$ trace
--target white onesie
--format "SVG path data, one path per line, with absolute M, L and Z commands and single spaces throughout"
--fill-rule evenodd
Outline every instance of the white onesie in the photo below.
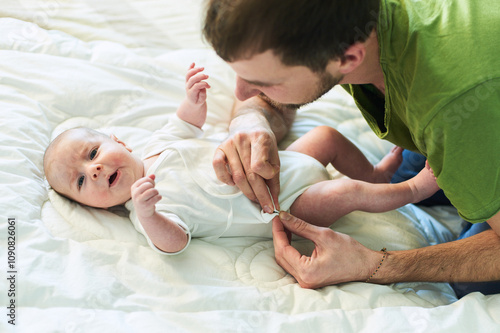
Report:
M 155 185 L 163 199 L 156 204 L 156 210 L 177 223 L 187 231 L 189 241 L 184 249 L 175 253 L 166 253 L 155 247 L 137 217 L 132 200 L 127 201 L 126 206 L 130 211 L 130 217 L 136 229 L 144 235 L 152 248 L 163 254 L 176 254 L 184 251 L 193 236 L 207 240 L 212 240 L 221 237 L 247 236 L 272 237 L 272 218 L 276 215 L 264 213 L 259 205 L 246 198 L 237 187 L 224 184 L 218 180 L 212 166 L 212 161 L 215 151 L 221 142 L 202 137 L 203 131 L 173 115 L 161 130 L 155 132 L 144 150 L 143 159 L 159 154 L 158 158 L 148 170 L 146 175 L 155 174 Z M 310 156 L 295 152 L 279 151 L 281 166 L 280 174 L 281 190 L 279 195 L 280 209 L 287 211 L 295 200 L 300 195 L 310 186 L 318 182 L 331 179 L 329 174 L 321 163 Z

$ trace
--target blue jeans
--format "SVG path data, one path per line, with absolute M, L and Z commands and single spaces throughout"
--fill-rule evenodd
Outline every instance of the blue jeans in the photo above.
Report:
M 393 183 L 398 183 L 411 178 L 424 168 L 426 159 L 423 155 L 406 150 L 403 150 L 403 161 L 401 165 L 394 175 L 391 181 Z M 458 298 L 460 298 L 472 292 L 479 291 L 485 295 L 496 294 L 500 293 L 500 281 L 492 281 L 488 282 L 476 282 L 450 283 Z M 458 239 L 461 239 L 475 235 L 491 228 L 487 222 L 473 224 L 469 223 L 467 225 L 462 231 Z M 451 205 L 450 201 L 447 198 L 442 190 L 441 190 L 432 196 L 416 204 L 419 205 L 430 206 L 437 205 Z

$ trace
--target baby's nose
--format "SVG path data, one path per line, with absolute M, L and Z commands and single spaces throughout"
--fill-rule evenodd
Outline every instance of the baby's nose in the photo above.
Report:
M 98 164 L 93 164 L 91 167 L 91 175 L 92 179 L 97 180 L 103 168 L 102 165 Z

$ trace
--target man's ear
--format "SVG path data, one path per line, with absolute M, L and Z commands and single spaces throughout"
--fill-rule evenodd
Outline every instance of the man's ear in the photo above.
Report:
M 132 152 L 132 148 L 128 147 L 124 142 L 120 140 L 113 134 L 112 135 L 111 133 L 110 138 L 113 140 L 122 145 L 130 152 Z
M 344 55 L 341 59 L 339 69 L 340 73 L 344 75 L 349 73 L 356 69 L 363 61 L 366 55 L 366 47 L 365 43 L 357 42 L 346 49 Z

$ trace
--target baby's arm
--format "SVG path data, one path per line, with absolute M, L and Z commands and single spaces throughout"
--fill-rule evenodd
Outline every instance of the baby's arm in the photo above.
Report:
M 156 247 L 165 252 L 175 253 L 181 251 L 186 245 L 188 241 L 188 237 L 184 229 L 174 222 L 156 211 L 155 204 L 162 198 L 155 187 L 154 181 L 155 177 L 153 174 L 142 178 L 135 182 L 131 187 L 133 204 L 136 210 L 137 216 L 144 229 L 151 240 Z
M 205 69 L 202 67 L 195 67 L 195 63 L 192 63 L 186 75 L 186 97 L 177 110 L 177 116 L 181 119 L 197 127 L 201 128 L 205 122 L 206 118 L 207 110 L 206 97 L 207 99 L 207 89 L 210 88 L 209 84 L 205 81 L 209 76 L 201 72 Z
M 415 203 L 423 200 L 434 194 L 439 188 L 431 169 L 427 167 L 414 177 L 406 181 L 397 184 L 379 183 L 371 183 L 350 179 L 343 179 L 324 181 L 313 185 L 304 192 L 291 206 L 291 213 L 295 216 L 314 224 L 322 226 L 328 226 L 344 215 L 357 210 L 376 213 L 389 211 L 403 206 L 410 203 Z

